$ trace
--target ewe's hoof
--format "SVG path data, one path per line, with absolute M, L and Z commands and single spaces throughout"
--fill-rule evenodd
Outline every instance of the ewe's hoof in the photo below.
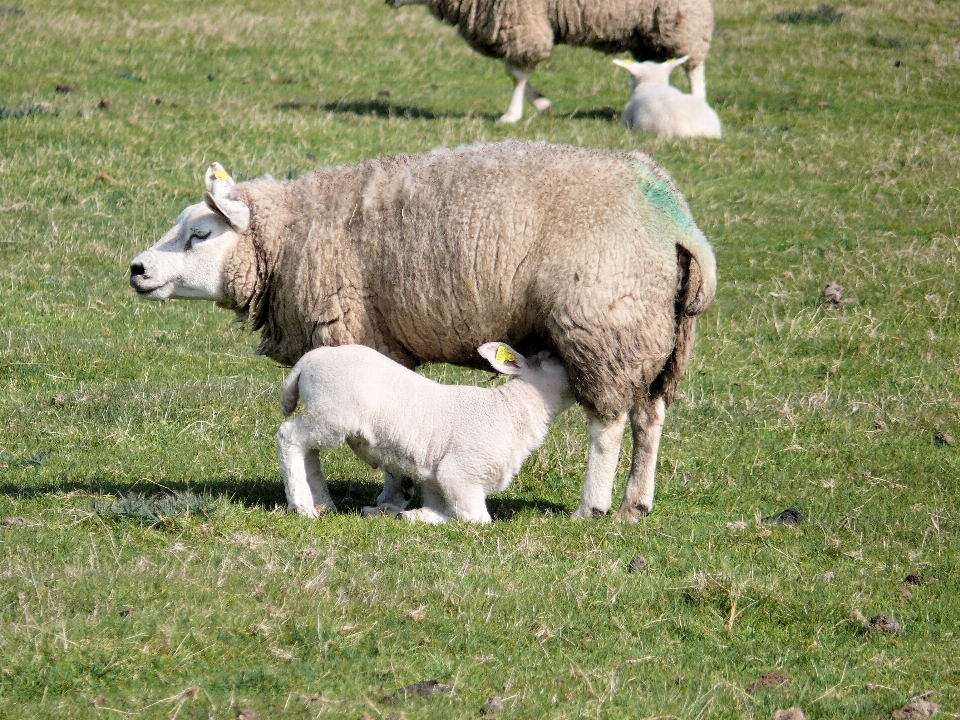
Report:
M 651 510 L 646 504 L 640 503 L 636 505 L 620 508 L 615 515 L 615 521 L 620 522 L 629 522 L 633 523 L 638 521 L 642 518 L 648 516 Z
M 586 520 L 604 516 L 609 512 L 598 508 L 587 508 L 579 507 L 573 514 L 571 517 L 572 520 Z
M 552 104 L 548 99 L 544 98 L 539 98 L 533 101 L 533 105 L 540 114 L 547 114 L 551 112 L 552 108 Z
M 512 124 L 517 122 L 522 119 L 522 115 L 505 114 L 496 121 L 499 124 Z

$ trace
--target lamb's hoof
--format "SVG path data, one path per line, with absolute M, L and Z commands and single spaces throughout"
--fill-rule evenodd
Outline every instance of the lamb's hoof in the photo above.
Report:
M 609 512 L 598 508 L 583 507 L 579 507 L 573 514 L 571 517 L 572 520 L 586 520 L 604 516 Z
M 332 512 L 336 512 L 336 506 L 332 504 L 327 505 L 299 506 L 288 506 L 288 511 L 310 518 L 315 519 L 326 513 Z
M 620 522 L 628 522 L 633 523 L 637 522 L 642 518 L 648 516 L 651 510 L 646 504 L 641 503 L 631 506 L 622 506 L 615 515 L 615 521 Z
M 497 124 L 512 124 L 517 122 L 522 119 L 522 114 L 516 114 L 506 113 L 497 120 Z

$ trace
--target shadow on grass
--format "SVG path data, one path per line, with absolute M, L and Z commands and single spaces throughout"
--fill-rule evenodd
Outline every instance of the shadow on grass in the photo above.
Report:
M 0 495 L 25 499 L 54 494 L 74 494 L 123 498 L 136 494 L 148 502 L 159 501 L 170 495 L 208 496 L 213 499 L 225 499 L 249 509 L 271 511 L 278 506 L 285 506 L 286 500 L 283 485 L 278 479 L 257 478 L 239 481 L 227 478 L 174 481 L 162 484 L 139 482 L 124 483 L 113 480 L 94 480 L 87 482 L 48 483 L 29 486 L 0 483 Z M 341 514 L 360 514 L 363 507 L 376 504 L 377 497 L 383 488 L 382 481 L 367 479 L 330 479 L 327 486 Z M 511 520 L 516 515 L 530 511 L 540 514 L 568 515 L 570 511 L 563 505 L 540 499 L 494 497 L 487 500 L 488 509 L 495 521 Z M 414 508 L 423 505 L 419 485 L 409 507 Z
M 409 105 L 396 105 L 379 100 L 326 103 L 319 102 L 315 103 L 295 100 L 278 103 L 274 109 L 289 111 L 311 111 L 350 114 L 386 119 L 396 118 L 437 120 L 438 119 L 460 119 L 475 118 L 483 120 L 496 121 L 500 114 L 476 113 L 437 112 Z M 608 105 L 597 108 L 571 111 L 557 116 L 565 120 L 582 119 L 589 119 L 618 121 L 622 111 Z

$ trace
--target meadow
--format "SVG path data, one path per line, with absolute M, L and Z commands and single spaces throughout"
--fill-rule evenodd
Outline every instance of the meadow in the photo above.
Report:
M 497 125 L 511 89 L 499 63 L 477 55 L 421 6 L 393 11 L 378 0 L 63 0 L 0 0 L 0 606 L 0 718 L 575 718 L 770 718 L 779 708 L 800 707 L 808 718 L 888 718 L 917 696 L 941 706 L 940 717 L 960 717 L 960 363 L 960 23 L 953 0 L 854 0 L 828 7 L 805 0 L 718 0 L 706 90 L 725 127 L 723 140 L 674 141 L 630 133 L 616 122 L 629 91 L 628 75 L 597 52 L 560 46 L 531 79 L 555 106 L 514 126 Z M 239 179 L 296 176 L 313 168 L 381 155 L 514 137 L 647 152 L 672 173 L 717 254 L 720 280 L 717 302 L 700 318 L 693 362 L 666 419 L 654 512 L 640 523 L 574 522 L 588 436 L 582 410 L 568 410 L 507 492 L 490 498 L 493 525 L 424 527 L 358 514 L 379 492 L 380 477 L 342 448 L 322 458 L 341 512 L 314 521 L 286 513 L 275 445 L 283 367 L 254 354 L 258 338 L 210 303 L 139 301 L 127 284 L 129 260 L 165 233 L 184 206 L 202 200 L 202 172 L 215 159 Z M 421 371 L 444 382 L 485 383 L 490 374 L 432 365 Z M 871 617 L 895 617 L 900 633 L 867 632 Z M 626 439 L 614 499 L 619 501 L 630 455 Z M 822 295 L 828 282 L 843 286 L 836 303 Z M 796 525 L 775 521 L 789 507 L 800 512 Z

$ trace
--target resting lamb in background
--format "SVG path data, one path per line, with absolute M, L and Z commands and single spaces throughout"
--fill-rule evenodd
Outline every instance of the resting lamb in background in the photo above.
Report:
M 642 152 L 623 153 L 543 143 L 510 141 L 444 149 L 421 155 L 376 158 L 355 165 L 324 168 L 291 181 L 263 178 L 235 185 L 218 163 L 207 169 L 205 202 L 184 209 L 173 228 L 130 264 L 130 283 L 141 297 L 158 300 L 174 297 L 205 298 L 233 311 L 262 334 L 259 352 L 290 366 L 315 346 L 366 344 L 410 369 L 423 362 L 446 362 L 482 368 L 477 346 L 499 337 L 528 356 L 546 348 L 564 362 L 576 400 L 585 408 L 590 428 L 589 453 L 577 519 L 608 512 L 627 414 L 634 432 L 632 466 L 618 518 L 634 519 L 652 509 L 657 452 L 666 409 L 685 370 L 694 337 L 695 316 L 710 306 L 716 291 L 715 255 L 670 176 Z M 387 473 L 378 505 L 406 506 L 409 484 Z
M 318 510 L 335 510 L 322 473 L 318 451 L 348 443 L 358 457 L 374 468 L 380 467 L 394 475 L 421 478 L 425 506 L 404 512 L 402 507 L 383 506 L 378 510 L 407 520 L 441 524 L 450 518 L 485 523 L 492 522 L 485 503 L 486 495 L 506 489 L 528 455 L 542 443 L 554 416 L 571 405 L 573 398 L 563 363 L 544 352 L 528 359 L 503 343 L 485 343 L 477 351 L 497 371 L 515 378 L 496 388 L 436 384 L 361 344 L 311 350 L 298 361 L 282 386 L 281 408 L 288 417 L 301 398 L 306 412 L 283 423 L 278 433 L 279 455 L 289 509 L 314 518 Z
M 633 130 L 654 132 L 661 136 L 682 138 L 695 137 L 721 138 L 721 124 L 716 112 L 709 107 L 705 99 L 686 94 L 669 84 L 670 73 L 678 65 L 686 61 L 686 56 L 661 63 L 651 62 L 628 62 L 617 59 L 612 62 L 631 72 L 632 92 L 621 116 L 621 124 Z
M 524 95 L 541 112 L 550 110 L 550 102 L 526 82 L 537 64 L 549 58 L 556 43 L 583 46 L 609 54 L 630 52 L 636 60 L 662 60 L 683 55 L 689 56 L 690 61 L 686 67 L 694 96 L 706 98 L 704 64 L 711 43 L 714 17 L 710 0 L 386 0 L 394 9 L 409 4 L 425 4 L 437 18 L 457 27 L 462 38 L 478 53 L 504 61 L 506 73 L 515 81 L 512 99 L 500 121 L 510 123 L 522 119 Z

